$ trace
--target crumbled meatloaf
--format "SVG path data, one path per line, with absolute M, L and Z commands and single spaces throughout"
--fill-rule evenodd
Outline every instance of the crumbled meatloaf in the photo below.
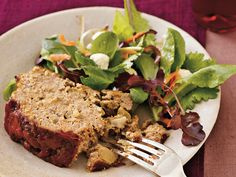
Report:
M 102 144 L 97 144 L 97 145 L 89 150 L 88 154 L 88 158 L 87 167 L 89 171 L 98 171 L 103 170 L 110 167 L 111 166 L 118 160 L 118 155 L 108 148 L 104 146 L 100 145 Z
M 132 102 L 128 93 L 124 93 L 117 91 L 107 91 L 99 92 L 80 84 L 76 84 L 68 79 L 63 79 L 56 74 L 40 67 L 34 67 L 30 72 L 23 74 L 17 75 L 17 89 L 13 93 L 10 100 L 6 105 L 5 110 L 5 128 L 7 132 L 13 140 L 22 144 L 25 148 L 44 160 L 61 167 L 68 167 L 77 157 L 81 152 L 85 152 L 97 143 L 98 137 L 105 135 L 109 122 L 104 116 L 107 117 L 106 112 L 113 112 L 113 117 L 117 116 L 118 109 L 121 110 L 130 117 L 129 112 L 132 107 Z M 109 105 L 110 98 L 113 106 Z
M 137 116 L 131 116 L 130 114 L 132 107 L 132 101 L 129 94 L 118 91 L 105 90 L 97 91 L 83 85 L 75 83 L 67 79 L 63 79 L 59 75 L 41 67 L 35 67 L 27 73 L 16 76 L 17 88 L 12 94 L 5 108 L 5 128 L 11 139 L 23 145 L 25 149 L 31 152 L 40 158 L 55 165 L 62 167 L 68 167 L 75 161 L 80 153 L 85 152 L 89 157 L 87 168 L 91 171 L 95 171 L 105 169 L 117 163 L 117 155 L 108 148 L 98 144 L 98 141 L 105 138 L 110 138 L 117 140 L 120 138 L 126 138 L 132 141 L 140 141 L 143 135 L 148 138 L 161 142 L 166 134 L 165 129 L 157 124 L 146 124 L 141 131 L 138 123 L 139 121 Z
M 150 139 L 157 142 L 164 143 L 167 138 L 168 138 L 168 134 L 166 129 L 161 125 L 157 123 L 154 123 L 150 121 L 147 121 L 143 123 L 142 128 L 142 133 L 143 137 L 148 138 L 146 139 Z
M 126 125 L 125 129 L 122 130 L 122 134 L 128 139 L 132 141 L 139 142 L 142 140 L 142 133 L 139 126 L 139 119 L 137 115 L 135 115 L 132 119 L 132 121 L 128 124 Z

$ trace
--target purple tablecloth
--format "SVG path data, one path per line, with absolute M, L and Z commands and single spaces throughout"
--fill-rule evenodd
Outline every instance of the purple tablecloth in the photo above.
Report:
M 15 26 L 33 18 L 54 12 L 67 9 L 80 7 L 95 6 L 102 6 L 123 7 L 123 0 L 59 0 L 1 0 L 0 5 L 0 35 Z M 139 10 L 167 20 L 182 28 L 193 36 L 198 40 L 204 45 L 205 43 L 205 31 L 197 25 L 193 19 L 191 8 L 191 0 L 136 0 L 135 2 Z M 203 159 L 204 148 L 202 148 L 189 163 L 185 166 L 185 170 L 188 177 L 203 177 Z
M 0 5 L 0 35 L 15 26 L 33 18 L 50 13 L 58 11 L 72 8 L 92 6 L 102 6 L 123 7 L 123 0 L 60 0 L 12 0 L 1 0 Z M 191 0 L 136 0 L 135 2 L 139 10 L 162 18 L 167 20 L 173 23 L 182 28 L 192 35 L 197 39 L 203 44 L 205 43 L 205 31 L 198 26 L 193 19 L 191 8 Z

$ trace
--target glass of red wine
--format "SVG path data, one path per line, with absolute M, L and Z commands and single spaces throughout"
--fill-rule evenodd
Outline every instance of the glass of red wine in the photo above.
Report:
M 224 33 L 225 32 L 236 30 L 236 0 L 192 0 L 192 5 L 194 16 L 198 23 L 210 30 L 214 32 Z

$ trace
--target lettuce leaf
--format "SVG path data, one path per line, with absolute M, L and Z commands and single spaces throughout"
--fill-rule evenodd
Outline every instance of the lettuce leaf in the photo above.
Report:
M 161 68 L 163 69 L 166 76 L 171 72 L 175 71 L 180 68 L 184 64 L 185 58 L 185 42 L 183 38 L 179 32 L 173 29 L 169 28 L 165 37 L 164 42 L 161 53 L 162 53 L 161 64 Z
M 196 88 L 190 92 L 186 95 L 181 98 L 180 102 L 184 110 L 190 109 L 192 110 L 195 106 L 195 104 L 200 103 L 202 101 L 206 101 L 210 99 L 215 99 L 219 90 L 218 88 Z
M 130 94 L 132 99 L 135 103 L 140 104 L 147 100 L 148 96 L 148 93 L 143 90 L 143 89 L 139 87 L 135 87 L 130 89 Z
M 92 41 L 92 48 L 90 50 L 93 54 L 96 53 L 102 53 L 108 55 L 110 58 L 111 59 L 115 53 L 117 49 L 119 44 L 119 40 L 116 34 L 112 32 L 108 31 L 109 32 L 105 32 L 99 35 L 96 39 Z
M 156 46 L 157 45 L 156 36 L 155 34 L 147 34 L 144 39 L 143 44 L 144 47 L 151 45 Z
M 196 86 L 188 82 L 184 81 L 182 82 L 180 83 L 182 84 L 178 84 L 178 86 L 173 90 L 176 95 L 177 95 L 178 99 L 180 99 L 181 100 L 183 96 L 184 96 L 190 92 L 198 86 Z M 170 93 L 164 97 L 164 99 L 169 105 L 173 105 L 171 104 L 174 103 L 175 99 L 174 95 L 171 93 Z
M 142 17 L 140 12 L 138 11 L 137 10 L 135 5 L 133 1 L 134 0 L 124 0 L 125 16 L 125 17 L 128 21 L 129 23 L 133 28 L 135 32 L 140 32 L 147 31 L 149 29 L 149 25 L 147 20 Z
M 190 53 L 186 55 L 186 59 L 182 68 L 186 69 L 192 72 L 193 73 L 201 69 L 209 66 L 212 65 L 216 64 L 215 60 L 211 59 L 204 59 L 204 54 L 196 52 L 194 53 L 190 52 L 192 53 Z
M 101 90 L 107 88 L 110 84 L 114 82 L 115 76 L 112 72 L 104 70 L 101 69 L 95 66 L 83 66 L 81 67 L 85 73 L 88 77 L 81 76 L 80 78 L 82 83 L 85 85 L 97 90 Z
M 217 65 L 212 65 L 205 68 L 203 68 L 198 71 L 194 73 L 188 78 L 183 81 L 182 84 L 178 85 L 174 90 L 175 94 L 177 95 L 180 100 L 187 94 L 193 90 L 198 87 L 203 88 L 215 88 L 219 86 L 230 77 L 234 74 L 236 74 L 236 65 L 231 65 L 221 64 L 223 65 L 215 64 Z M 171 104 L 173 103 L 175 99 L 172 93 L 163 98 L 170 104 Z
M 87 66 L 89 65 L 81 66 L 81 67 L 87 76 L 88 77 L 82 76 L 80 77 L 81 81 L 83 84 L 92 88 L 98 90 L 106 89 L 108 86 L 114 82 L 116 77 L 118 77 L 119 74 L 124 72 L 125 71 L 124 67 L 126 66 L 122 63 L 112 68 L 110 68 L 107 70 L 103 70 L 99 68 L 96 66 L 91 66 L 93 65 Z
M 139 70 L 140 70 L 144 78 L 144 79 L 148 80 L 152 80 L 155 79 L 159 68 L 157 64 L 155 64 L 154 59 L 148 55 L 146 54 L 142 54 L 142 55 L 138 57 L 138 58 L 135 62 L 135 64 Z
M 119 74 L 125 72 L 125 69 L 126 65 L 124 62 L 118 63 L 112 67 L 109 68 L 105 70 L 98 68 L 95 62 L 89 58 L 82 55 L 81 53 L 77 52 L 76 51 L 75 56 L 76 60 L 80 66 L 79 67 L 78 69 L 82 69 L 84 72 L 86 76 L 81 76 L 80 78 L 82 83 L 85 85 L 97 90 L 105 89 L 111 84 L 114 82 L 116 77 L 118 77 Z
M 175 53 L 174 62 L 171 67 L 171 70 L 172 72 L 178 70 L 176 69 L 182 68 L 180 67 L 184 64 L 185 58 L 185 42 L 183 38 L 179 32 L 173 29 L 169 28 L 169 30 L 173 36 L 174 37 L 175 45 L 174 43 L 175 49 Z
M 133 32 L 143 32 L 149 30 L 149 28 L 150 28 L 147 20 L 142 17 L 140 12 L 137 10 L 133 0 L 124 0 L 125 15 L 121 15 L 123 14 L 119 11 L 116 11 L 113 23 L 113 31 L 118 37 L 120 41 L 124 41 L 126 39 L 130 37 L 135 33 Z M 148 42 L 152 42 L 153 44 L 153 35 L 146 35 L 149 36 L 146 41 Z
M 86 66 L 84 65 L 89 66 L 97 66 L 97 65 L 94 61 L 87 57 L 86 57 L 79 52 L 77 52 L 79 51 L 75 52 L 75 59 L 78 64 L 82 66 Z
M 171 72 L 171 67 L 174 62 L 175 52 L 175 40 L 173 35 L 170 30 L 168 30 L 164 40 L 164 42 L 161 52 L 161 56 L 162 54 L 160 65 L 163 70 L 166 76 L 167 75 Z
M 59 71 L 56 65 L 54 65 L 51 61 L 47 60 L 44 60 L 47 61 L 43 63 L 43 66 L 48 69 L 56 73 L 59 73 Z
M 8 84 L 4 90 L 3 91 L 3 97 L 5 101 L 8 101 L 11 96 L 12 93 L 15 89 L 16 91 L 16 80 L 14 79 L 12 79 Z
M 188 82 L 199 87 L 207 87 L 212 88 L 217 87 L 223 83 L 225 81 L 234 74 L 236 74 L 236 65 L 229 65 L 225 64 L 219 65 L 221 64 L 215 64 L 217 65 L 212 65 L 201 69 L 191 75 L 191 76 L 188 80 Z
M 116 12 L 113 24 L 113 31 L 118 37 L 120 41 L 123 41 L 128 38 L 132 36 L 134 32 L 134 30 L 132 26 L 130 25 L 128 20 L 122 15 L 120 11 L 116 11 Z
M 45 56 L 52 54 L 64 54 L 64 53 L 69 55 L 73 58 L 74 58 L 74 54 L 77 49 L 75 46 L 66 46 L 61 43 L 60 42 L 57 35 L 50 37 L 43 40 L 42 44 L 42 48 L 41 53 L 40 53 L 42 57 Z
M 67 61 L 64 62 L 66 67 L 78 67 L 78 66 L 75 60 L 75 53 L 77 50 L 78 49 L 74 46 L 66 46 L 61 43 L 60 42 L 57 35 L 54 35 L 54 36 L 44 39 L 42 43 L 42 48 L 40 54 L 43 59 L 49 61 L 49 55 L 52 54 L 67 54 L 71 56 L 71 60 Z M 46 65 L 50 65 L 49 69 L 53 71 L 55 71 L 55 67 L 52 67 L 51 65 L 53 64 L 49 63 Z
M 114 55 L 112 59 L 109 64 L 109 67 L 113 67 L 118 65 L 122 63 L 124 60 L 122 57 L 122 55 L 121 51 L 117 50 Z

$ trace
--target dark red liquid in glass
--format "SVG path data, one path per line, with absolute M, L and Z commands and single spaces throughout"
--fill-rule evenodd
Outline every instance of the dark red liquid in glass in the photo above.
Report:
M 225 32 L 229 31 L 236 30 L 236 0 L 192 0 L 193 13 L 198 23 L 211 30 L 211 31 L 218 32 Z

